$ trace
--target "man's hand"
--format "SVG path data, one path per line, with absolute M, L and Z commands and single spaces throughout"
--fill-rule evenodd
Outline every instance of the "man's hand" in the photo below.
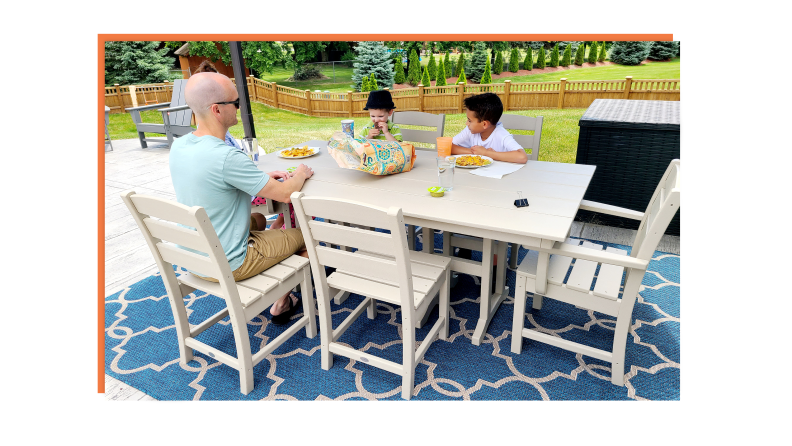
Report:
M 314 173 L 312 169 L 306 165 L 304 164 L 300 164 L 295 171 L 295 175 L 300 174 L 304 175 L 304 178 L 307 179 L 311 177 Z
M 267 173 L 273 179 L 277 180 L 281 179 L 286 180 L 292 177 L 291 173 L 284 171 L 275 171 Z
M 493 151 L 490 149 L 485 148 L 482 146 L 477 145 L 472 147 L 471 148 L 471 152 L 473 155 L 488 156 L 488 153 Z

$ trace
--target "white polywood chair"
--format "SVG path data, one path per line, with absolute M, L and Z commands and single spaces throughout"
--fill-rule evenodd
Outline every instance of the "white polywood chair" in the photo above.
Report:
M 438 334 L 441 339 L 447 339 L 449 327 L 449 258 L 408 250 L 403 230 L 404 222 L 401 208 L 378 208 L 351 201 L 317 197 L 306 197 L 300 192 L 295 192 L 291 197 L 297 219 L 300 223 L 316 282 L 321 344 L 321 367 L 328 371 L 332 366 L 335 353 L 402 376 L 402 398 L 409 400 L 413 393 L 415 369 Z M 366 309 L 369 319 L 375 319 L 377 300 L 400 306 L 402 315 L 403 360 L 400 364 L 348 347 L 336 341 Z M 362 295 L 366 297 L 337 328 L 333 329 L 331 315 L 330 298 L 339 291 Z M 440 309 L 437 321 L 416 351 L 415 324 L 428 309 L 432 296 L 439 294 Z M 390 230 L 389 234 L 354 227 L 311 220 L 307 215 L 359 225 Z M 319 245 L 320 241 L 328 245 L 333 244 L 357 248 L 356 253 Z M 335 267 L 336 271 L 327 276 L 324 266 Z
M 154 257 L 163 279 L 173 312 L 180 353 L 180 363 L 185 364 L 193 359 L 193 350 L 197 350 L 239 371 L 241 392 L 246 395 L 254 389 L 253 368 L 279 346 L 304 327 L 308 338 L 313 338 L 317 332 L 315 307 L 308 259 L 294 254 L 258 275 L 239 282 L 234 282 L 232 272 L 219 240 L 204 208 L 199 206 L 190 207 L 157 197 L 137 194 L 133 191 L 125 191 L 120 195 L 132 214 Z M 304 316 L 281 334 L 262 347 L 256 354 L 252 354 L 246 324 L 299 284 L 302 288 Z M 183 296 L 199 290 L 225 299 L 227 307 L 196 326 L 189 323 Z M 237 354 L 236 358 L 195 339 L 196 336 L 227 316 L 231 319 Z M 219 283 L 210 282 L 188 273 L 176 276 L 173 269 L 174 264 L 207 276 L 217 278 Z M 188 248 L 208 255 L 197 254 L 183 248 Z
M 416 150 L 436 152 L 436 137 L 442 137 L 444 132 L 445 114 L 435 114 L 422 112 L 408 111 L 394 112 L 392 120 L 395 124 L 404 125 L 411 125 L 427 127 L 435 127 L 434 131 L 401 128 L 402 137 L 405 142 L 414 142 L 426 144 L 430 144 L 432 147 L 423 147 L 415 145 Z M 409 250 L 415 250 L 415 229 L 414 225 L 407 225 L 408 241 Z M 424 240 L 431 236 L 432 230 L 428 228 L 423 228 L 423 234 Z
M 611 383 L 623 386 L 626 341 L 639 288 L 648 265 L 657 246 L 668 225 L 680 206 L 680 160 L 673 160 L 663 176 L 644 213 L 584 200 L 579 208 L 641 221 L 630 256 L 626 256 L 626 251 L 610 247 L 603 251 L 601 246 L 587 242 L 578 247 L 579 240 L 568 240 L 564 243 L 556 242 L 551 250 L 544 252 L 530 251 L 517 269 L 511 352 L 521 353 L 523 337 L 535 340 L 611 363 L 612 367 Z M 607 351 L 562 339 L 524 326 L 525 316 L 526 292 L 533 293 L 533 309 L 541 310 L 543 296 L 616 317 L 616 323 L 612 351 Z M 569 278 L 565 280 L 573 258 L 575 259 Z M 622 289 L 622 277 L 626 269 L 626 277 Z M 601 264 L 599 272 L 595 277 L 597 265 Z

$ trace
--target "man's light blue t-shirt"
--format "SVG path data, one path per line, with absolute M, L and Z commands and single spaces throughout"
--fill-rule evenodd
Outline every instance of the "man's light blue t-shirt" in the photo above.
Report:
M 232 271 L 241 266 L 246 255 L 251 213 L 251 196 L 255 196 L 267 183 L 269 176 L 263 172 L 240 150 L 226 145 L 224 141 L 212 136 L 197 137 L 191 133 L 175 140 L 170 150 L 169 161 L 171 176 L 178 202 L 188 206 L 200 206 L 204 207 L 217 234 L 230 265 Z

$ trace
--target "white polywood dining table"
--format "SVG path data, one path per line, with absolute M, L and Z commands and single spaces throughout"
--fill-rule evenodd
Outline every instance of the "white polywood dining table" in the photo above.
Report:
M 434 252 L 430 228 L 483 238 L 482 262 L 453 257 L 450 266 L 451 270 L 481 277 L 480 315 L 471 340 L 474 345 L 480 345 L 491 319 L 508 293 L 508 287 L 504 287 L 507 243 L 514 243 L 539 251 L 552 249 L 554 242 L 565 242 L 596 166 L 552 162 L 530 161 L 523 168 L 500 179 L 477 176 L 465 169 L 455 168 L 453 191 L 446 192 L 444 197 L 432 197 L 427 189 L 438 184 L 435 153 L 430 151 L 418 151 L 412 171 L 386 176 L 377 176 L 354 170 L 340 168 L 327 151 L 327 141 L 311 140 L 294 146 L 299 147 L 306 145 L 320 148 L 319 154 L 303 159 L 284 159 L 273 153 L 261 157 L 258 166 L 263 171 L 282 171 L 303 163 L 314 169 L 314 176 L 306 181 L 302 189 L 305 195 L 348 199 L 379 207 L 396 206 L 402 208 L 405 224 L 424 227 L 424 251 Z M 268 213 L 285 213 L 285 222 L 289 226 L 288 205 L 268 201 Z M 490 292 L 493 256 L 497 254 L 498 258 L 494 293 Z M 513 201 L 518 198 L 519 190 L 530 206 L 516 208 Z

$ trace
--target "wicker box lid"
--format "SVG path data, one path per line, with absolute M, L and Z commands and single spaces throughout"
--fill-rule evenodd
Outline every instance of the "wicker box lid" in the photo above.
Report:
M 595 99 L 581 118 L 578 126 L 599 127 L 617 127 L 635 129 L 670 130 L 679 131 L 680 125 L 680 101 L 631 100 L 619 99 Z

